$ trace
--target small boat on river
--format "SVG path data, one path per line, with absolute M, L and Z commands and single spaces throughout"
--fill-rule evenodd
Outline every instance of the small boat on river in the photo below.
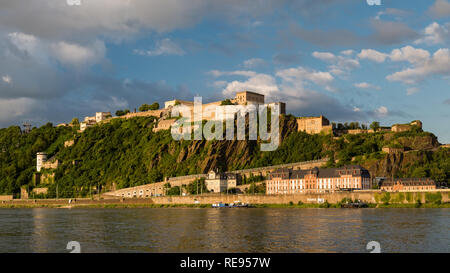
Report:
M 212 204 L 212 207 L 215 208 L 247 208 L 252 206 L 246 203 L 243 203 L 239 201 L 235 201 L 235 202 L 230 204 L 226 203 L 222 203 L 222 202 Z

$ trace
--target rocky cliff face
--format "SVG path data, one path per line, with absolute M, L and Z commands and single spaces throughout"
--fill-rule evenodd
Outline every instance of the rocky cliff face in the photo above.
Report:
M 387 177 L 403 175 L 411 176 L 412 171 L 419 167 L 432 172 L 427 175 L 433 175 L 433 171 L 435 175 L 441 173 L 445 178 L 445 174 L 450 172 L 448 158 L 450 158 L 450 149 L 442 149 L 434 150 L 409 151 L 391 154 L 386 154 L 382 159 L 374 159 L 365 161 L 362 165 L 369 170 L 372 176 L 381 177 Z M 436 159 L 438 152 L 444 159 Z M 447 158 L 447 162 L 445 162 L 445 156 Z
M 219 141 L 208 141 L 204 140 L 200 141 L 192 141 L 186 146 L 180 145 L 180 142 L 173 141 L 167 143 L 167 147 L 162 147 L 162 151 L 166 151 L 171 155 L 176 157 L 176 162 L 178 163 L 198 157 L 197 163 L 200 173 L 207 173 L 208 171 L 218 169 L 222 171 L 226 171 L 235 168 L 241 168 L 250 164 L 251 161 L 254 160 L 254 156 L 260 148 L 260 140 L 235 140 Z M 297 131 L 297 124 L 294 118 L 283 116 L 280 119 L 280 146 L 284 139 L 292 133 Z M 159 160 L 157 159 L 151 163 L 151 167 L 156 166 Z
M 402 147 L 406 150 L 428 150 L 436 148 L 438 148 L 440 145 L 437 139 L 434 135 L 416 136 L 407 136 L 397 137 L 394 139 L 395 135 L 393 134 L 387 134 L 383 137 L 387 142 L 391 141 L 395 144 Z

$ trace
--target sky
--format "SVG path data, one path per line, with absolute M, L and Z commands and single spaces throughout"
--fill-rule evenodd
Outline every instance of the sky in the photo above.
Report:
M 381 5 L 369 5 L 366 0 L 99 0 L 80 0 L 80 6 L 73 0 L 39 0 L 21 1 L 0 0 L 0 128 L 30 122 L 36 127 L 50 121 L 55 124 L 69 121 L 74 117 L 92 116 L 95 112 L 137 108 L 144 103 L 163 102 L 174 98 L 192 100 L 197 95 L 203 96 L 203 103 L 234 97 L 235 92 L 245 90 L 255 91 L 266 95 L 266 101 L 282 101 L 287 103 L 287 112 L 299 116 L 325 115 L 332 122 L 346 122 L 357 121 L 368 124 L 375 120 L 386 126 L 396 123 L 406 123 L 417 119 L 424 122 L 424 130 L 434 132 L 441 143 L 450 143 L 450 0 L 381 0 Z

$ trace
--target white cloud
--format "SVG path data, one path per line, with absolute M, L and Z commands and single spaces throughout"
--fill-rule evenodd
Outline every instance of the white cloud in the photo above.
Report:
M 177 44 L 168 38 L 166 38 L 156 42 L 156 47 L 152 50 L 142 50 L 138 49 L 134 50 L 134 53 L 141 55 L 151 56 L 168 55 L 184 55 L 185 53 L 183 49 Z
M 446 42 L 446 41 L 450 39 L 450 23 L 445 24 L 440 26 L 437 22 L 433 22 L 433 23 L 426 27 L 424 31 L 423 32 L 423 37 L 419 39 L 414 42 L 416 44 L 424 44 L 431 45 L 442 44 Z
M 235 80 L 226 83 L 222 93 L 225 97 L 230 97 L 234 96 L 235 92 L 242 90 L 246 90 L 258 92 L 263 94 L 270 98 L 274 99 L 288 95 L 288 93 L 295 93 L 295 90 L 304 90 L 306 84 L 313 83 L 324 87 L 326 90 L 335 91 L 331 85 L 334 79 L 332 75 L 328 72 L 315 71 L 301 67 L 285 69 L 276 72 L 275 77 L 269 74 L 257 73 L 253 71 L 225 71 L 213 70 L 208 73 L 216 77 L 229 76 L 238 76 L 248 78 L 245 80 Z M 216 82 L 217 86 L 224 85 L 224 81 Z M 276 77 L 280 78 L 282 82 L 281 84 L 278 83 Z M 283 92 L 279 91 L 283 88 Z
M 291 68 L 278 71 L 275 75 L 287 82 L 295 82 L 298 84 L 302 84 L 305 82 L 312 82 L 318 85 L 323 86 L 326 90 L 331 91 L 335 91 L 335 88 L 331 85 L 335 78 L 328 72 L 317 71 L 308 69 L 301 67 Z
M 263 59 L 259 58 L 250 58 L 252 59 L 245 60 L 242 65 L 243 67 L 250 68 L 254 68 L 262 66 L 266 64 L 266 63 Z
M 244 90 L 255 91 L 263 94 L 269 97 L 276 97 L 279 90 L 276 80 L 273 76 L 266 74 L 254 74 L 244 81 L 232 81 L 226 84 L 226 87 L 223 89 L 222 94 L 227 97 L 233 97 L 236 91 L 240 91 Z
M 388 108 L 384 106 L 381 106 L 375 110 L 375 115 L 379 117 L 383 117 L 387 116 L 389 112 Z
M 8 36 L 10 40 L 17 48 L 21 50 L 25 50 L 30 52 L 34 52 L 38 46 L 38 40 L 35 36 L 19 32 L 12 32 L 14 33 L 9 33 Z
M 367 59 L 380 63 L 384 62 L 388 55 L 377 51 L 372 49 L 363 49 L 358 55 L 359 58 L 362 59 Z
M 257 73 L 253 71 L 238 70 L 236 71 L 224 71 L 216 70 L 212 70 L 207 73 L 215 77 L 228 76 L 238 76 L 251 77 L 257 75 Z
M 323 61 L 331 62 L 336 60 L 337 58 L 334 54 L 327 52 L 314 52 L 313 51 L 312 56 L 319 59 Z
M 337 56 L 332 53 L 328 52 L 312 52 L 312 56 L 321 60 L 327 62 L 331 64 L 329 67 L 330 72 L 336 75 L 343 75 L 360 66 L 359 61 L 351 58 L 347 57 L 354 52 L 352 50 L 342 51 L 342 54 L 347 56 Z
M 429 59 L 430 55 L 431 54 L 427 51 L 422 49 L 417 49 L 410 46 L 406 46 L 400 49 L 394 49 L 389 56 L 392 61 L 405 61 L 409 62 L 413 64 L 418 64 L 423 63 Z
M 345 50 L 340 52 L 342 53 L 340 54 L 344 55 L 349 56 L 354 54 L 356 52 L 353 50 Z
M 2 76 L 2 81 L 8 84 L 11 84 L 12 83 L 12 79 L 9 75 L 6 75 Z
M 406 16 L 410 14 L 410 12 L 404 10 L 393 8 L 387 8 L 386 10 L 378 12 L 375 18 L 375 19 L 380 20 L 382 15 L 389 15 L 397 17 L 397 18 Z
M 98 40 L 90 46 L 83 46 L 76 44 L 68 43 L 64 41 L 52 44 L 50 46 L 52 53 L 60 63 L 76 66 L 82 66 L 96 63 L 103 59 L 105 55 L 106 49 L 104 43 Z
M 264 94 L 266 101 L 282 101 L 287 102 L 287 110 L 299 115 L 314 115 L 323 114 L 334 119 L 347 119 L 351 118 L 364 119 L 370 116 L 375 116 L 375 111 L 365 111 L 362 109 L 342 104 L 341 102 L 333 97 L 323 93 L 318 92 L 309 88 L 307 84 L 312 83 L 326 86 L 332 83 L 333 77 L 330 73 L 326 72 L 315 71 L 307 68 L 299 67 L 277 71 L 273 77 L 272 75 L 246 71 L 233 71 L 227 72 L 216 70 L 209 72 L 211 75 L 222 76 L 233 76 L 245 77 L 248 79 L 229 81 L 222 90 L 222 95 L 228 98 L 233 97 L 237 91 L 248 90 Z M 221 80 L 220 85 L 224 83 Z
M 354 86 L 358 88 L 365 89 L 374 89 L 378 90 L 382 89 L 378 86 L 373 85 L 366 82 L 362 82 L 360 83 L 355 83 Z
M 29 35 L 29 34 L 18 32 L 7 33 L 6 38 L 7 40 L 14 49 L 17 54 L 23 58 L 29 58 L 37 62 L 42 64 L 49 63 L 49 54 L 48 43 L 39 39 L 33 35 Z
M 65 65 L 78 66 L 93 64 L 99 62 L 104 58 L 106 50 L 104 43 L 99 40 L 95 40 L 91 45 L 83 45 L 66 42 L 67 41 L 51 42 L 46 40 L 40 39 L 36 36 L 18 32 L 15 32 L 7 34 L 8 40 L 15 49 L 15 54 L 27 58 L 31 58 L 38 63 L 43 64 L 49 64 L 56 59 L 56 60 Z
M 226 86 L 228 84 L 226 83 L 228 82 L 224 81 L 220 80 L 222 81 L 215 81 L 213 84 L 214 87 L 221 88 Z
M 429 51 L 422 49 L 415 48 L 411 46 L 406 46 L 399 49 L 395 49 L 389 54 L 383 53 L 370 49 L 362 50 L 358 56 L 361 58 L 366 58 L 380 63 L 385 61 L 388 57 L 391 61 L 398 62 L 409 62 L 412 66 L 387 76 L 386 79 L 390 81 L 398 81 L 407 84 L 415 84 L 427 78 L 425 77 L 439 75 L 446 76 L 450 76 L 450 53 L 448 48 L 442 48 L 438 50 L 431 56 Z
M 419 88 L 415 87 L 409 87 L 411 88 L 407 88 L 407 95 L 411 95 L 416 93 L 420 91 Z
M 442 75 L 446 76 L 450 74 L 450 54 L 449 49 L 439 49 L 434 53 L 432 57 L 422 62 L 417 63 L 413 63 L 413 66 L 411 67 L 387 76 L 388 81 L 399 81 L 408 84 L 415 84 L 419 82 L 424 80 L 427 76 Z

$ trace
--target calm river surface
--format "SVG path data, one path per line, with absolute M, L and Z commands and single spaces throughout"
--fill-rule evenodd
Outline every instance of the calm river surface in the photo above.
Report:
M 81 245 L 81 252 L 368 252 L 365 247 L 369 241 L 378 241 L 381 245 L 381 252 L 450 252 L 450 209 L 286 209 L 265 208 L 245 209 L 144 208 L 140 209 L 0 209 L 0 252 L 69 252 L 66 248 L 68 241 L 78 241 Z

